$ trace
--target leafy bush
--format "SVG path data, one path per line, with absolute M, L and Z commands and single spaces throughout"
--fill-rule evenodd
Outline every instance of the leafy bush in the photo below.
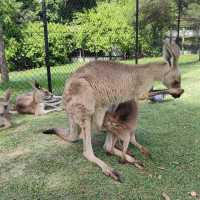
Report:
M 59 64 L 63 64 L 69 61 L 71 53 L 78 49 L 85 50 L 93 55 L 103 55 L 120 54 L 125 56 L 134 52 L 135 46 L 135 32 L 134 28 L 135 21 L 134 12 L 135 10 L 133 0 L 128 0 L 124 1 L 110 1 L 110 3 L 103 1 L 99 1 L 96 7 L 79 13 L 75 12 L 73 20 L 69 25 L 67 24 L 49 23 L 49 46 L 50 54 L 49 56 L 51 65 Z M 150 1 L 141 1 L 140 20 L 140 34 L 139 38 L 140 42 L 140 54 L 144 56 L 157 56 L 161 54 L 162 45 L 162 41 L 167 30 L 169 30 L 171 25 L 175 18 L 174 3 L 166 0 L 154 0 Z M 24 69 L 38 67 L 44 65 L 44 48 L 43 27 L 41 22 L 34 22 L 25 24 L 16 38 L 10 37 L 7 42 L 6 50 L 6 54 L 10 70 Z M 50 19 L 54 18 L 50 13 Z
M 78 48 L 82 48 L 96 53 L 101 52 L 107 53 L 111 53 L 113 49 L 119 49 L 124 53 L 128 51 L 133 48 L 134 38 L 133 27 L 129 26 L 128 20 L 125 15 L 125 11 L 124 7 L 120 4 L 114 3 L 102 3 L 97 7 L 86 12 L 76 14 L 74 21 L 75 32 L 76 46 Z
M 10 65 L 10 70 L 16 70 L 20 69 L 21 70 L 29 68 L 41 67 L 44 63 L 44 56 L 45 58 L 44 49 L 44 44 L 43 27 L 41 23 L 36 22 L 27 24 L 25 28 L 22 31 L 22 38 L 20 42 L 16 42 L 12 37 L 9 41 L 6 53 L 7 59 Z M 49 56 L 51 65 L 57 64 L 61 64 L 65 63 L 69 61 L 69 56 L 72 51 L 74 47 L 74 42 L 73 35 L 68 25 L 64 25 L 52 23 L 49 23 L 48 30 L 49 28 L 49 48 L 50 54 Z

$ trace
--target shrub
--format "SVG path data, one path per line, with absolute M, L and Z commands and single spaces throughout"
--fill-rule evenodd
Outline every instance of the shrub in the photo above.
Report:
M 105 54 L 110 53 L 114 48 L 123 51 L 121 52 L 126 52 L 133 48 L 134 38 L 133 27 L 128 24 L 128 20 L 125 15 L 125 11 L 123 6 L 119 4 L 115 3 L 101 3 L 97 8 L 86 11 L 84 13 L 80 13 L 76 14 L 74 21 L 75 27 L 75 35 L 77 48 L 81 48 L 89 50 L 89 51 L 98 53 L 103 51 Z
M 14 39 L 10 39 L 8 43 L 6 54 L 8 62 L 9 62 L 10 66 L 9 65 L 10 70 L 16 70 L 20 69 L 21 70 L 30 68 L 41 67 L 44 63 L 45 56 L 44 51 L 44 42 L 43 27 L 41 23 L 37 22 L 33 23 L 28 23 L 22 31 L 22 37 L 20 42 L 16 42 Z M 57 24 L 53 23 L 49 23 L 48 29 L 49 31 L 49 50 L 50 52 L 49 56 L 51 65 L 59 64 L 63 64 L 69 61 L 69 56 L 72 51 L 74 47 L 74 42 L 73 35 L 68 25 Z

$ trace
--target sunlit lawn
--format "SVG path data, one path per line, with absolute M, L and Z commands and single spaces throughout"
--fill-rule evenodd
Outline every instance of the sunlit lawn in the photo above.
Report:
M 69 200 L 83 199 L 92 200 L 98 199 L 111 200 L 150 200 L 163 199 L 161 195 L 163 191 L 168 194 L 172 200 L 181 200 L 196 199 L 189 196 L 190 191 L 195 191 L 200 194 L 200 82 L 200 62 L 196 62 L 197 57 L 193 56 L 183 56 L 180 62 L 183 80 L 182 85 L 185 90 L 185 92 L 182 98 L 174 100 L 170 97 L 165 103 L 151 104 L 147 102 L 141 102 L 139 126 L 137 130 L 137 135 L 138 141 L 151 150 L 153 159 L 145 159 L 135 148 L 131 147 L 136 157 L 144 162 L 145 170 L 141 171 L 130 165 L 123 165 L 118 162 L 118 158 L 114 156 L 107 156 L 102 147 L 105 139 L 105 135 L 98 135 L 94 136 L 94 150 L 97 156 L 122 174 L 124 182 L 120 184 L 103 175 L 100 169 L 83 158 L 82 154 L 82 142 L 71 144 L 62 141 L 55 136 L 45 135 L 41 133 L 43 129 L 54 127 L 67 127 L 68 125 L 64 112 L 60 113 L 55 113 L 40 117 L 26 116 L 17 115 L 13 116 L 14 127 L 0 132 L 0 200 L 34 200 L 38 199 L 43 200 Z M 18 74 L 14 73 L 11 74 L 11 81 L 16 82 L 16 87 L 22 77 L 35 77 L 35 70 Z M 39 77 L 40 72 L 45 78 L 44 69 L 37 69 L 37 73 Z M 140 61 L 141 62 L 147 62 L 157 60 L 153 58 Z M 60 74 L 59 70 L 66 66 L 61 67 L 57 67 L 56 73 Z M 17 91 L 17 87 L 12 89 Z M 43 78 L 39 79 L 44 82 Z

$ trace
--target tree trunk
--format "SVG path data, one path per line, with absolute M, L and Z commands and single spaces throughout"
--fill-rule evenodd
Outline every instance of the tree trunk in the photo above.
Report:
M 198 28 L 197 26 L 197 43 L 198 47 L 197 48 L 197 52 L 199 55 L 199 62 L 200 60 L 200 24 Z
M 112 60 L 112 51 L 110 51 L 109 54 L 109 60 Z
M 85 52 L 83 48 L 82 49 L 82 54 L 83 60 L 85 63 Z
M 0 67 L 1 77 L 1 81 L 0 81 L 1 83 L 8 82 L 9 80 L 9 74 L 6 62 L 5 53 L 5 47 L 4 43 L 3 34 L 2 26 L 0 24 Z

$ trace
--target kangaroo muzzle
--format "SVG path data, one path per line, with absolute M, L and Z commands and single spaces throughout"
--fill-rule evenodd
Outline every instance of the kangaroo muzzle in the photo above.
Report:
M 169 93 L 171 94 L 173 98 L 180 98 L 183 93 L 184 93 L 184 89 L 178 88 L 177 89 L 173 89 L 173 91 Z

